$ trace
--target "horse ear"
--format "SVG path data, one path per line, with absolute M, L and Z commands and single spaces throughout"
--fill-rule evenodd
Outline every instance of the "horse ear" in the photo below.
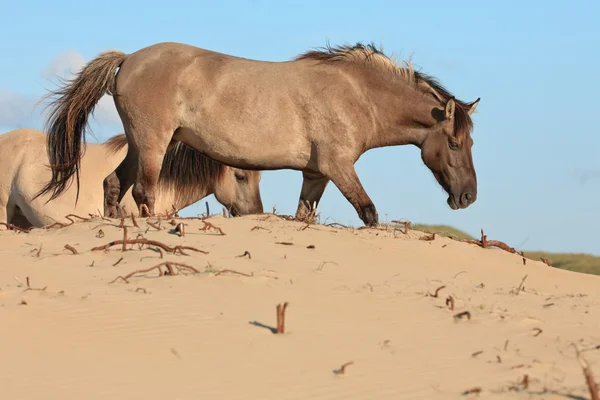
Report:
M 471 115 L 475 110 L 480 100 L 480 98 L 479 98 L 473 102 L 470 107 L 468 111 L 468 115 Z
M 445 116 L 447 120 L 453 119 L 455 111 L 455 102 L 454 98 L 450 98 L 446 104 L 445 109 Z

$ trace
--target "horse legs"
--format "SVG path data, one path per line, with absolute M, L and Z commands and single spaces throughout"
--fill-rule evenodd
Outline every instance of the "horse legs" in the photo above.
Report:
M 156 135 L 147 135 L 143 138 L 147 141 L 152 140 L 151 146 L 145 146 L 138 151 L 137 174 L 132 190 L 132 194 L 140 212 L 140 216 L 151 216 L 155 213 L 154 208 L 156 197 L 156 190 L 164 157 L 170 145 L 173 145 L 172 138 L 172 134 L 167 136 L 155 134 Z M 142 204 L 146 206 L 147 210 L 143 212 Z
M 356 210 L 359 216 L 366 226 L 376 226 L 378 223 L 378 215 L 375 207 L 372 201 L 366 192 L 360 181 L 353 165 L 351 164 L 338 164 L 327 171 L 327 175 Z
M 104 179 L 103 185 L 104 191 L 104 215 L 113 219 L 119 217 L 118 205 L 129 188 L 133 183 L 135 179 L 138 165 L 136 159 L 138 151 L 129 143 L 127 155 L 114 171 Z
M 310 213 L 315 211 L 318 204 L 323 194 L 326 187 L 330 180 L 322 174 L 306 170 L 308 171 L 302 171 L 303 175 L 303 182 L 298 206 L 296 214 L 296 218 L 300 220 L 305 220 Z

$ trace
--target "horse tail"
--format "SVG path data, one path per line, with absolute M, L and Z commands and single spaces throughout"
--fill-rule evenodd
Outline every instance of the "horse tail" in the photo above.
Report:
M 114 95 L 117 70 L 125 59 L 127 54 L 119 51 L 108 51 L 101 54 L 86 64 L 82 70 L 71 80 L 63 81 L 63 85 L 56 90 L 49 93 L 43 98 L 57 97 L 48 106 L 50 110 L 45 121 L 45 127 L 47 131 L 47 152 L 52 172 L 52 179 L 35 195 L 34 199 L 44 194 L 52 192 L 49 201 L 56 198 L 67 189 L 72 176 L 76 175 L 77 190 L 76 205 L 78 200 L 79 190 L 79 178 L 80 162 L 82 155 L 82 141 L 85 145 L 85 133 L 88 122 L 88 118 L 104 94 Z

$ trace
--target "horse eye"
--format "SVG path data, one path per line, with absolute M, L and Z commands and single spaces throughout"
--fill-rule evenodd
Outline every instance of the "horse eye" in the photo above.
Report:
M 449 146 L 451 150 L 457 150 L 461 147 L 460 146 L 457 142 L 451 140 L 450 142 L 449 140 Z
M 240 182 L 242 182 L 246 180 L 246 177 L 244 175 L 236 174 L 235 173 L 236 180 Z

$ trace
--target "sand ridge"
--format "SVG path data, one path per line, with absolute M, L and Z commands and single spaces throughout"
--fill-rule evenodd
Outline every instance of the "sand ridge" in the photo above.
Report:
M 98 399 L 194 399 L 199 397 L 221 399 L 372 399 L 541 398 L 545 399 L 590 398 L 572 343 L 577 343 L 594 372 L 600 370 L 598 315 L 600 308 L 599 277 L 560 270 L 530 259 L 524 266 L 521 257 L 493 247 L 488 249 L 438 236 L 432 241 L 420 240 L 426 233 L 409 230 L 407 234 L 390 227 L 357 230 L 305 224 L 266 214 L 234 218 L 215 216 L 205 220 L 222 229 L 223 235 L 198 220 L 175 220 L 186 224 L 183 237 L 164 219 L 159 230 L 147 223 L 156 219 L 137 219 L 138 228 L 125 218 L 128 238 L 142 237 L 172 246 L 187 246 L 208 252 L 160 253 L 153 246 L 117 245 L 107 250 L 90 250 L 124 237 L 119 221 L 96 218 L 61 228 L 35 229 L 28 233 L 0 230 L 0 318 L 3 328 L 0 334 L 0 386 L 5 399 L 75 398 Z M 164 262 L 182 263 L 199 271 L 173 269 L 178 274 L 159 276 L 156 270 L 111 283 L 116 277 Z M 276 305 L 287 302 L 284 334 L 271 333 L 276 324 Z M 471 388 L 481 388 L 481 393 L 461 394 Z M 350 361 L 343 374 L 335 372 Z M 454 318 L 467 311 L 470 317 Z M 64 248 L 68 243 L 78 254 Z M 527 388 L 521 383 L 527 374 Z

